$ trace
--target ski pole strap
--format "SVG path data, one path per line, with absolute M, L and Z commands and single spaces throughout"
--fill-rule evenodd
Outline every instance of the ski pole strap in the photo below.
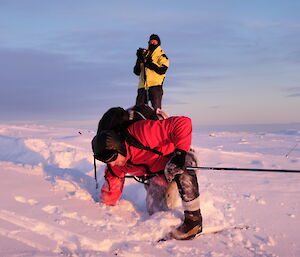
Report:
M 267 172 L 289 172 L 300 173 L 300 170 L 296 170 L 282 169 L 264 169 L 246 168 L 237 168 L 219 167 L 195 167 L 189 166 L 185 168 L 188 170 L 200 169 L 207 170 L 225 170 L 242 171 L 250 171 Z

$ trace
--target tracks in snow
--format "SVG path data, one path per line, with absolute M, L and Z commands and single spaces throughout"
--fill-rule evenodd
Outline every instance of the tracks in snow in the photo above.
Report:
M 0 210 L 0 219 L 16 225 L 18 229 L 9 231 L 0 227 L 0 234 L 9 238 L 17 240 L 27 245 L 37 249 L 41 251 L 51 251 L 47 245 L 56 244 L 56 251 L 59 252 L 64 251 L 65 248 L 73 252 L 80 250 L 107 251 L 110 249 L 112 242 L 108 240 L 100 241 L 102 242 L 81 235 L 77 233 L 70 232 L 66 230 L 59 228 L 38 220 L 19 215 L 13 212 L 5 210 Z M 36 237 L 32 240 L 28 234 L 27 232 L 33 232 L 41 236 L 47 240 L 40 240 L 44 242 L 36 242 Z

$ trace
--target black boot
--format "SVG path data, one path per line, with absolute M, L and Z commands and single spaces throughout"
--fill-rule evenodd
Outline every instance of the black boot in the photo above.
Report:
M 200 210 L 201 209 L 194 211 L 184 211 L 184 215 L 185 217 L 184 221 L 181 225 L 171 232 L 173 238 L 179 240 L 188 240 L 194 238 L 197 234 L 202 232 L 202 218 Z

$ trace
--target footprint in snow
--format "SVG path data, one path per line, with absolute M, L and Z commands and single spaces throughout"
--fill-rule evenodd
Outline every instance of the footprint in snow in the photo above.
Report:
M 244 199 L 251 201 L 255 201 L 259 204 L 264 205 L 266 204 L 265 200 L 261 199 L 263 198 L 258 198 L 254 195 L 250 194 L 245 194 L 243 195 Z
M 15 196 L 14 198 L 17 202 L 26 203 L 32 206 L 37 204 L 39 202 L 33 199 L 26 199 L 25 197 L 21 196 Z

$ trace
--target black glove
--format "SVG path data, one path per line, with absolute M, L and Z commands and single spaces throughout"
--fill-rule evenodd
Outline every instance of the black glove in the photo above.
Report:
M 138 62 L 143 63 L 145 63 L 146 62 L 146 58 L 145 58 L 147 54 L 147 50 L 142 48 L 141 48 L 137 49 L 137 50 L 136 54 Z
M 175 155 L 171 158 L 170 162 L 174 164 L 178 167 L 182 169 L 183 168 L 184 168 L 186 156 L 187 152 L 183 150 L 179 149 L 175 149 L 174 154 Z
M 159 67 L 152 62 L 152 58 L 147 60 L 146 58 L 145 67 L 146 67 L 152 70 L 155 70 Z
M 164 170 L 164 172 L 166 179 L 170 182 L 172 181 L 177 174 L 182 174 L 184 171 L 185 161 L 187 152 L 183 150 L 179 149 L 175 149 L 174 154 L 174 155 L 167 164 Z
M 150 53 L 146 58 L 146 63 L 151 64 L 149 63 L 153 63 L 152 57 Z

